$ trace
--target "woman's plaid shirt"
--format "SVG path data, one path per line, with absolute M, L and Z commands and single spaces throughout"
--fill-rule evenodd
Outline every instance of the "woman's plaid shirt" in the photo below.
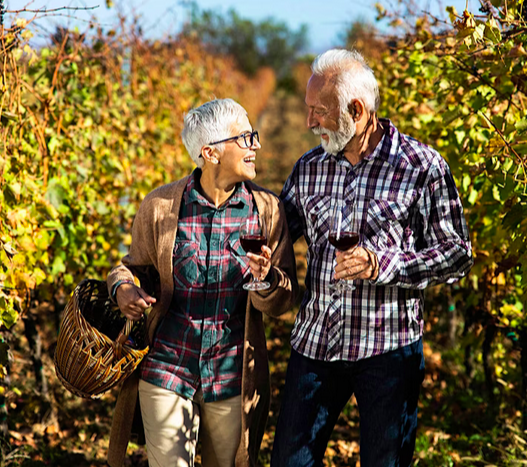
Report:
M 206 402 L 222 400 L 239 395 L 241 390 L 245 314 L 248 294 L 241 285 L 250 279 L 248 260 L 239 240 L 239 228 L 241 221 L 250 215 L 257 222 L 258 211 L 251 195 L 244 184 L 240 185 L 228 201 L 217 209 L 196 190 L 196 176 L 201 172 L 197 169 L 189 179 L 182 199 L 173 256 L 174 293 L 171 307 L 158 329 L 151 350 L 141 365 L 141 378 L 153 384 L 173 391 L 191 400 L 200 387 Z
M 467 274 L 472 264 L 471 244 L 458 193 L 448 165 L 436 151 L 401 133 L 386 119 L 379 119 L 385 130 L 383 138 L 372 154 L 353 167 L 342 155 L 332 156 L 319 146 L 305 154 L 296 164 L 281 193 L 281 198 L 285 206 L 290 233 L 295 242 L 302 234 L 308 243 L 306 289 L 292 333 L 292 345 L 296 351 L 312 359 L 354 361 L 387 352 L 417 341 L 423 333 L 423 289 L 432 284 L 453 282 Z M 331 294 L 329 288 L 335 265 L 335 249 L 328 241 L 332 201 L 345 200 L 355 197 L 360 224 L 362 246 L 376 253 L 379 261 L 379 275 L 376 281 L 355 280 L 356 290 L 338 295 Z

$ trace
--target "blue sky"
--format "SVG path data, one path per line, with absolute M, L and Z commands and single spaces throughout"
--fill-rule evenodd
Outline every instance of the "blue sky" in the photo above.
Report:
M 309 52 L 318 53 L 334 45 L 338 45 L 338 36 L 346 26 L 356 20 L 364 20 L 374 23 L 376 14 L 374 6 L 375 0 L 210 0 L 196 0 L 200 9 L 210 9 L 224 14 L 233 7 L 242 17 L 257 21 L 270 17 L 286 22 L 294 31 L 304 24 L 308 26 L 310 43 Z M 144 19 L 144 29 L 146 34 L 153 37 L 176 33 L 188 16 L 188 9 L 185 5 L 187 0 L 128 0 L 115 2 L 128 16 L 134 11 Z M 65 6 L 76 7 L 99 7 L 89 12 L 72 12 L 66 13 L 76 18 L 60 17 L 50 17 L 39 21 L 38 25 L 52 31 L 56 24 L 78 25 L 82 30 L 92 15 L 96 15 L 102 25 L 110 27 L 115 17 L 115 8 L 107 9 L 105 0 L 6 0 L 7 10 L 18 10 L 23 8 L 38 9 L 45 6 L 49 9 Z M 419 8 L 441 15 L 446 5 L 453 5 L 462 12 L 467 0 L 415 0 Z M 469 0 L 469 6 L 480 4 L 475 0 Z M 389 5 L 388 1 L 379 0 L 385 5 Z M 387 27 L 380 23 L 378 27 Z

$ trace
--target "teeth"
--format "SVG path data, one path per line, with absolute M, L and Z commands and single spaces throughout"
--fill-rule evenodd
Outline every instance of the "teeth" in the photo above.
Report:
M 255 157 L 248 157 L 243 159 L 245 160 L 243 161 L 247 162 L 251 162 L 255 161 Z

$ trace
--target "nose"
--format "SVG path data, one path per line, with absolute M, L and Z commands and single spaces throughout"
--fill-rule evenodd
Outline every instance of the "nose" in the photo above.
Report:
M 261 145 L 259 141 L 255 138 L 254 138 L 252 147 L 250 147 L 256 150 L 260 149 L 261 147 Z

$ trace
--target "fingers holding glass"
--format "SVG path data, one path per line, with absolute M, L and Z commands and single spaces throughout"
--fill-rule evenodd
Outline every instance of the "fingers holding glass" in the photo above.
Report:
M 249 260 L 249 267 L 253 276 L 258 278 L 262 280 L 267 276 L 270 270 L 271 266 L 271 251 L 269 247 L 263 246 L 259 254 L 251 253 L 246 253 Z

